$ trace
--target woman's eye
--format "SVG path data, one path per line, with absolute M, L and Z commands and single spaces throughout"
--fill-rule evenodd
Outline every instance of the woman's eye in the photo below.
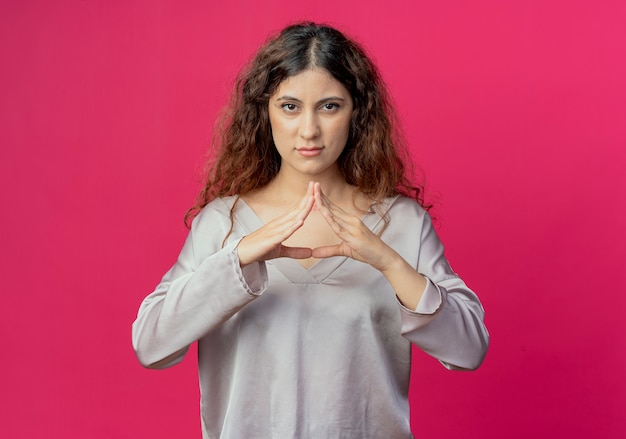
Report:
M 321 106 L 324 111 L 333 111 L 339 108 L 339 105 L 336 103 L 327 103 Z
M 290 103 L 286 103 L 282 105 L 282 108 L 287 112 L 294 112 L 297 110 L 297 106 L 294 104 Z

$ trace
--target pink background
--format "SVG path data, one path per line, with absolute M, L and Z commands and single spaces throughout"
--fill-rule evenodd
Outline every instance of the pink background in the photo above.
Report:
M 424 168 L 450 262 L 482 298 L 493 343 L 483 367 L 475 373 L 450 372 L 422 353 L 416 353 L 411 393 L 413 429 L 418 438 L 619 438 L 626 437 L 625 225 L 626 205 L 626 2 L 581 0 L 471 1 L 268 1 L 224 2 L 192 1 L 2 1 L 0 7 L 0 131 L 1 273 L 0 313 L 0 436 L 8 438 L 143 438 L 200 437 L 195 354 L 191 353 L 180 366 L 164 371 L 143 370 L 133 356 L 129 330 L 140 302 L 174 261 L 187 231 L 181 220 L 199 188 L 199 172 L 217 112 L 223 105 L 237 71 L 269 33 L 292 21 L 305 18 L 331 22 L 362 42 L 378 63 L 394 95 L 416 161 Z

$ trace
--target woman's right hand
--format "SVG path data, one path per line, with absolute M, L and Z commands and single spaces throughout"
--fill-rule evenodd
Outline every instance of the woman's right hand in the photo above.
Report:
M 309 248 L 285 246 L 281 244 L 303 225 L 305 220 L 311 211 L 315 203 L 313 191 L 313 182 L 310 182 L 305 195 L 298 205 L 285 214 L 269 222 L 259 229 L 241 239 L 237 248 L 240 266 L 244 266 L 256 262 L 283 257 L 289 257 L 295 259 L 305 259 L 311 257 L 313 251 Z

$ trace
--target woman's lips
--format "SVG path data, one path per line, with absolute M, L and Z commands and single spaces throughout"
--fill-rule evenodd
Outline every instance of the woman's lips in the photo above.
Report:
M 301 155 L 305 157 L 314 157 L 320 154 L 324 147 L 320 147 L 316 146 L 314 147 L 303 147 L 297 148 L 297 152 Z

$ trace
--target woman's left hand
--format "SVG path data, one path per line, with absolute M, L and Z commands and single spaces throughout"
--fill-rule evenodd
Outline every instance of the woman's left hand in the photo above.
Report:
M 322 194 L 319 183 L 315 183 L 313 190 L 315 205 L 337 236 L 341 239 L 341 243 L 334 245 L 319 247 L 312 250 L 312 257 L 321 258 L 336 256 L 345 256 L 368 264 L 382 272 L 390 283 L 401 303 L 407 308 L 413 310 L 417 308 L 427 284 L 426 278 L 409 265 L 398 253 L 373 232 L 358 218 L 335 205 Z
M 322 192 L 319 183 L 315 183 L 314 190 L 315 205 L 326 221 L 335 233 L 341 240 L 339 244 L 314 248 L 311 255 L 316 258 L 324 258 L 334 256 L 345 256 L 368 264 L 381 271 L 385 271 L 399 256 L 394 250 L 385 243 L 363 223 L 361 219 L 343 210 L 325 197 Z

